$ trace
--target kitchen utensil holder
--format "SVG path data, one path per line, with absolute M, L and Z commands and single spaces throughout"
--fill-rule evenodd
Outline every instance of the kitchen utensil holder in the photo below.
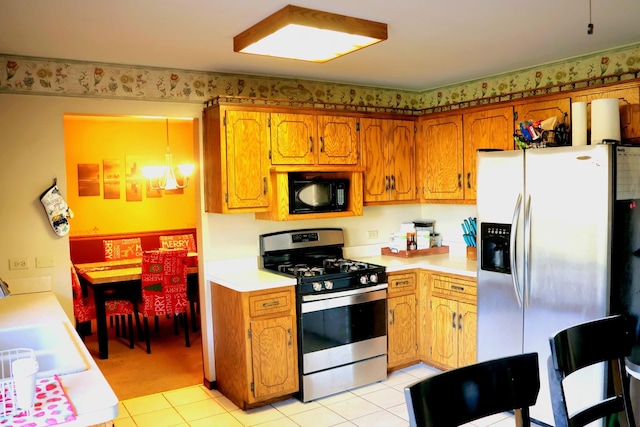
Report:
M 477 260 L 477 247 L 466 246 L 466 258 L 470 260 Z
M 13 378 L 12 367 L 12 362 L 19 359 L 28 358 L 36 360 L 33 349 L 23 348 L 16 348 L 7 350 L 0 351 L 0 417 L 5 417 L 13 415 L 19 412 L 24 412 L 24 410 L 17 408 L 16 401 L 15 382 Z

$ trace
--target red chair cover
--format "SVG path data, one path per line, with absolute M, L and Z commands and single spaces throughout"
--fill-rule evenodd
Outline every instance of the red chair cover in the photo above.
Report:
M 93 299 L 87 297 L 83 297 L 82 288 L 74 266 L 71 264 L 71 277 L 73 298 L 74 316 L 78 322 L 86 322 L 96 318 L 96 308 Z
M 104 240 L 103 243 L 105 261 L 136 258 L 140 258 L 142 255 L 142 247 L 140 238 L 131 238 L 127 239 L 122 239 Z
M 186 313 L 188 304 L 187 297 L 187 249 L 167 250 L 145 251 L 142 257 L 142 313 L 144 317 L 169 314 Z
M 186 249 L 190 252 L 197 252 L 195 239 L 193 234 L 186 234 L 182 235 L 176 235 L 160 236 L 159 239 L 161 244 L 161 248 L 166 249 Z

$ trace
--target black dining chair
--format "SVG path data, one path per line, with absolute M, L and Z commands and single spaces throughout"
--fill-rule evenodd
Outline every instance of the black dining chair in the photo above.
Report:
M 549 383 L 554 417 L 556 427 L 581 427 L 598 420 L 603 420 L 606 426 L 636 427 L 629 395 L 629 379 L 625 366 L 625 359 L 630 353 L 635 340 L 635 321 L 631 316 L 614 315 L 570 327 L 560 331 L 550 338 L 551 354 L 548 360 Z M 608 383 L 604 388 L 603 398 L 569 414 L 567 403 L 573 396 L 568 391 L 564 381 L 570 375 L 578 371 L 604 362 L 607 372 Z M 588 384 L 580 384 L 581 393 Z M 593 381 L 593 386 L 598 388 L 599 381 Z M 594 393 L 600 393 L 596 389 Z
M 454 427 L 498 413 L 514 411 L 515 425 L 526 427 L 531 425 L 529 407 L 535 404 L 540 387 L 538 353 L 530 353 L 491 360 L 447 371 L 425 379 L 404 388 L 411 427 Z

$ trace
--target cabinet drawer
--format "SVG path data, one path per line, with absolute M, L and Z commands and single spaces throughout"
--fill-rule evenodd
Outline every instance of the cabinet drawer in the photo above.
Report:
M 416 290 L 417 280 L 416 273 L 405 273 L 403 274 L 398 274 L 388 275 L 388 293 L 413 292 Z
M 288 312 L 291 310 L 293 302 L 291 292 L 284 291 L 282 292 L 278 292 L 260 295 L 249 296 L 249 312 L 251 317 L 254 317 L 268 315 L 276 313 Z
M 432 275 L 432 280 L 433 292 L 435 293 L 452 297 L 457 297 L 466 300 L 471 299 L 475 300 L 477 293 L 477 287 L 475 281 L 471 280 L 465 280 L 446 276 Z

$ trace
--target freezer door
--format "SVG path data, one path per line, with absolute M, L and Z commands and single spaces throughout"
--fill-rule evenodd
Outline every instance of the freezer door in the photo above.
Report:
M 529 268 L 525 280 L 524 352 L 538 352 L 541 363 L 541 385 L 537 403 L 531 411 L 532 418 L 554 426 L 550 401 L 546 363 L 550 352 L 549 337 L 568 326 L 605 316 L 608 308 L 612 214 L 612 146 L 561 147 L 527 151 L 525 164 L 526 200 L 528 204 L 525 209 L 531 216 L 525 219 L 525 233 L 529 234 L 528 261 Z M 580 407 L 581 403 L 601 394 L 604 377 L 601 366 L 596 372 L 586 373 L 584 379 L 573 378 L 567 394 L 582 397 L 568 403 L 570 412 Z
M 480 243 L 487 237 L 482 233 L 502 227 L 509 227 L 511 240 L 516 247 L 509 247 L 509 267 L 510 273 L 482 269 L 482 244 L 478 244 L 478 269 L 477 274 L 478 288 L 477 359 L 481 361 L 522 353 L 523 331 L 523 307 L 521 299 L 523 280 L 523 248 L 521 237 L 523 233 L 522 204 L 524 189 L 524 159 L 522 151 L 506 151 L 502 152 L 479 152 L 477 158 L 477 215 Z M 497 224 L 497 226 L 483 227 L 483 224 Z

